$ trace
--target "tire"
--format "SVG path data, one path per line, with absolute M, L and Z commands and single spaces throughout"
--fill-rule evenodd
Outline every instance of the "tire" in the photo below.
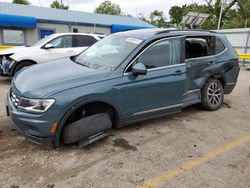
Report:
M 224 100 L 224 90 L 221 82 L 217 79 L 212 78 L 207 81 L 202 89 L 201 94 L 201 100 L 202 108 L 206 110 L 213 111 L 218 110 L 221 106 Z
M 19 63 L 18 63 L 15 68 L 12 74 L 12 77 L 19 71 L 25 67 L 29 66 L 34 65 L 34 63 L 29 61 L 24 61 Z
M 112 127 L 112 123 L 109 114 L 105 113 L 100 113 L 90 116 L 86 117 L 70 124 L 66 126 L 63 130 L 63 142 L 67 144 L 70 144 L 75 143 L 88 138 L 96 134 L 104 131 L 111 128 Z

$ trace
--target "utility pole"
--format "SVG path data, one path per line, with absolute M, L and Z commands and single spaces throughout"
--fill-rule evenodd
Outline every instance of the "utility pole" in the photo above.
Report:
M 224 4 L 223 0 L 221 0 L 221 6 L 219 18 L 218 23 L 217 30 L 221 29 L 220 28 L 222 16 Z

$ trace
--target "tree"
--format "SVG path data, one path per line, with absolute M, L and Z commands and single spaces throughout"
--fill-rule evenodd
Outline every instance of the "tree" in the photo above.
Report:
M 151 12 L 150 17 L 149 16 L 150 22 L 151 24 L 160 28 L 163 28 L 167 26 L 166 18 L 165 17 L 163 11 L 153 10 L 155 11 Z
M 63 4 L 62 1 L 60 2 L 57 0 L 55 0 L 55 2 L 54 0 L 50 6 L 51 8 L 60 9 L 68 10 L 69 8 L 69 6 Z
M 107 0 L 105 1 L 98 6 L 94 11 L 96 13 L 104 14 L 115 15 L 121 15 L 121 9 L 119 5 L 111 3 L 111 2 Z
M 248 0 L 239 0 L 237 1 L 238 5 L 238 10 L 240 14 L 240 18 L 242 18 L 241 21 L 243 18 L 244 22 L 244 27 L 248 27 L 248 25 L 250 25 L 250 1 Z
M 232 1 L 226 4 L 225 5 L 224 10 L 222 12 L 221 22 L 221 26 L 223 26 L 223 25 L 227 20 L 228 22 L 227 17 L 228 19 L 227 15 L 230 10 L 237 2 L 237 0 L 230 0 Z M 218 9 L 220 8 L 216 8 L 214 14 L 216 14 L 216 23 L 217 25 L 219 21 L 219 17 L 220 11 Z M 215 5 L 219 5 L 217 4 L 221 5 L 218 7 L 221 7 L 222 0 L 216 0 L 216 1 Z
M 172 27 L 172 26 L 167 20 L 163 12 L 164 11 L 155 10 L 151 12 L 149 17 L 147 17 L 143 14 L 145 13 L 139 13 L 139 19 L 141 19 L 141 20 L 149 23 L 157 27 L 162 28 Z
M 139 13 L 138 16 L 139 14 L 138 18 L 145 22 L 151 23 L 150 22 L 146 17 L 144 13 Z
M 18 4 L 29 5 L 31 3 L 27 0 L 13 0 L 13 2 L 11 3 Z
M 188 12 L 193 11 L 191 12 L 205 13 L 210 15 L 208 19 L 203 23 L 202 28 L 205 29 L 216 29 L 219 21 L 220 12 L 221 8 L 221 0 L 205 0 L 205 4 L 200 5 L 196 3 L 188 4 L 189 5 L 186 4 L 181 7 L 177 6 L 171 7 L 170 11 L 169 11 L 171 22 L 177 24 L 177 27 L 180 22 L 180 18 L 181 20 Z M 221 19 L 221 26 L 222 28 L 224 24 L 226 24 L 232 19 L 232 15 L 235 14 L 234 9 L 233 11 L 232 7 L 237 4 L 237 1 L 249 1 L 247 0 L 229 0 L 224 5 L 224 6 Z
M 177 26 L 177 28 L 180 24 L 182 20 L 183 16 L 183 8 L 178 6 L 173 6 L 169 11 L 170 19 L 172 24 L 176 24 Z

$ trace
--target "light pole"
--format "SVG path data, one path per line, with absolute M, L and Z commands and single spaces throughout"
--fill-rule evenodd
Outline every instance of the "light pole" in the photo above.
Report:
M 221 6 L 219 18 L 218 23 L 217 30 L 221 29 L 220 28 L 222 16 L 224 3 L 223 0 L 221 0 Z

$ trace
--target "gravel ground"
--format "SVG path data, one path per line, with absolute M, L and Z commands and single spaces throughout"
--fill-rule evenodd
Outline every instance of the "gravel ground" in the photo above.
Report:
M 194 106 L 184 109 L 182 113 L 137 124 L 118 130 L 112 130 L 109 137 L 103 140 L 82 149 L 72 146 L 65 147 L 54 150 L 44 150 L 40 147 L 29 142 L 14 129 L 10 120 L 6 115 L 4 103 L 7 90 L 9 89 L 10 80 L 5 78 L 0 78 L 0 188 L 10 187 L 14 188 L 21 187 L 47 187 L 51 188 L 70 187 L 126 187 L 124 188 L 136 187 L 159 175 L 178 168 L 184 163 L 202 156 L 230 142 L 250 133 L 250 95 L 249 91 L 250 79 L 250 71 L 241 70 L 237 85 L 233 93 L 225 97 L 225 103 L 220 110 L 213 112 L 202 111 L 198 106 Z M 168 182 L 158 186 L 161 187 L 205 187 L 246 188 L 250 187 L 250 142 L 243 144 L 236 148 L 202 164 L 192 170 L 185 172 Z

